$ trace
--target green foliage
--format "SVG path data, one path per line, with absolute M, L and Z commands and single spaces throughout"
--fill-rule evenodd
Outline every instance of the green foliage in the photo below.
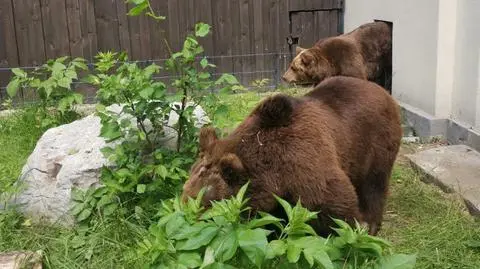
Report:
M 220 97 L 213 92 L 218 88 L 224 95 L 239 83 L 233 75 L 225 74 L 214 81 L 209 70 L 214 67 L 206 58 L 199 57 L 204 51 L 196 38 L 206 36 L 210 30 L 210 26 L 204 23 L 198 23 L 195 27 L 195 32 L 186 37 L 182 50 L 173 54 L 165 63 L 165 70 L 175 77 L 169 85 L 156 81 L 153 77 L 163 68 L 155 64 L 143 67 L 134 62 L 129 62 L 126 53 L 104 52 L 96 55 L 95 70 L 88 78 L 88 82 L 97 87 L 97 98 L 100 103 L 97 107 L 97 113 L 100 117 L 102 126 L 100 134 L 109 144 L 101 151 L 111 164 L 102 168 L 101 180 L 103 192 L 90 191 L 80 198 L 72 209 L 79 222 L 91 222 L 95 215 L 103 216 L 118 207 L 123 209 L 118 214 L 130 214 L 139 208 L 148 215 L 163 199 L 172 197 L 180 191 L 181 186 L 188 176 L 187 170 L 192 165 L 197 149 L 197 129 L 192 111 L 199 105 L 210 108 L 212 119 L 226 114 L 229 110 L 220 104 Z M 153 12 L 148 1 L 130 1 L 137 6 L 130 11 L 130 15 L 137 15 L 147 10 L 157 17 Z M 165 135 L 169 130 L 177 133 L 176 150 L 171 150 L 164 147 Z M 178 122 L 173 126 L 166 126 L 171 113 L 178 114 Z M 110 108 L 115 104 L 120 105 L 119 111 Z M 166 91 L 171 87 L 173 95 Z M 108 203 L 101 199 L 108 199 Z
M 18 68 L 11 69 L 14 75 L 7 87 L 7 92 L 9 96 L 13 98 L 17 95 L 20 88 L 33 89 L 40 99 L 40 103 L 36 104 L 33 108 L 38 121 L 37 126 L 44 129 L 61 124 L 70 122 L 79 116 L 74 110 L 74 105 L 83 103 L 83 96 L 71 90 L 71 85 L 73 81 L 78 79 L 78 72 L 82 70 L 88 70 L 84 59 L 78 58 L 71 60 L 67 57 L 62 57 L 54 60 L 50 60 L 45 64 L 28 73 Z
M 324 238 L 317 236 L 307 222 L 315 218 L 317 214 L 309 211 L 298 203 L 293 207 L 283 199 L 276 197 L 288 216 L 288 222 L 284 226 L 284 221 L 266 213 L 262 213 L 252 219 L 242 218 L 250 209 L 247 205 L 248 199 L 243 198 L 248 184 L 243 186 L 236 196 L 229 199 L 213 202 L 209 210 L 201 207 L 202 192 L 196 199 L 189 198 L 185 204 L 177 197 L 163 202 L 162 207 L 158 214 L 159 220 L 150 226 L 148 236 L 139 242 L 140 252 L 149 268 L 299 268 L 323 268 L 327 269 L 348 268 L 379 268 L 404 269 L 413 268 L 415 264 L 415 256 L 405 255 L 389 255 L 387 251 L 390 245 L 382 239 L 371 236 L 359 228 L 353 229 L 343 221 L 335 220 L 339 227 L 336 229 L 338 236 Z M 282 232 L 279 238 L 267 241 L 271 231 L 266 229 L 266 225 L 274 225 L 280 228 Z

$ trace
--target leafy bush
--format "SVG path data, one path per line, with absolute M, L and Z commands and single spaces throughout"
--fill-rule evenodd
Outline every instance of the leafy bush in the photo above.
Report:
M 112 143 L 101 150 L 112 165 L 102 169 L 101 180 L 104 186 L 97 190 L 90 190 L 76 199 L 72 213 L 82 222 L 89 222 L 93 213 L 97 213 L 104 217 L 113 214 L 120 205 L 126 214 L 130 214 L 139 208 L 149 213 L 162 199 L 174 197 L 188 176 L 187 170 L 193 163 L 197 148 L 197 127 L 192 113 L 199 104 L 208 108 L 210 118 L 217 119 L 228 112 L 228 108 L 220 103 L 220 98 L 214 91 L 219 88 L 222 93 L 227 94 L 234 87 L 239 87 L 237 79 L 233 75 L 225 74 L 214 81 L 208 70 L 214 67 L 206 58 L 198 57 L 204 51 L 196 38 L 205 36 L 210 32 L 210 26 L 199 22 L 195 27 L 195 33 L 187 37 L 181 51 L 172 54 L 165 64 L 165 69 L 175 77 L 169 86 L 175 94 L 169 94 L 167 85 L 154 79 L 154 75 L 162 68 L 154 63 L 143 68 L 134 62 L 129 62 L 125 53 L 120 54 L 111 52 L 99 53 L 96 58 L 95 73 L 89 76 L 88 81 L 98 87 L 97 98 L 101 104 L 97 106 L 97 113 L 100 117 L 102 126 L 100 135 Z M 177 133 L 176 150 L 171 150 L 164 147 L 165 135 L 170 129 Z M 178 114 L 178 122 L 173 126 L 167 126 L 170 113 Z M 108 107 L 114 104 L 121 104 L 120 112 Z
M 87 70 L 84 58 L 76 58 L 72 60 L 67 57 L 62 57 L 54 60 L 50 60 L 45 64 L 29 73 L 17 68 L 12 69 L 14 76 L 7 86 L 7 92 L 10 97 L 15 97 L 20 88 L 24 88 L 33 89 L 41 101 L 33 106 L 33 110 L 38 121 L 38 127 L 45 129 L 62 124 L 71 122 L 79 116 L 74 110 L 74 105 L 83 103 L 83 96 L 71 90 L 71 83 L 78 78 L 78 71 Z
M 366 231 L 359 228 L 353 229 L 343 221 L 335 220 L 339 228 L 335 229 L 338 236 L 324 238 L 317 236 L 312 228 L 307 222 L 316 218 L 318 212 L 311 212 L 303 207 L 299 201 L 294 207 L 283 199 L 276 197 L 288 216 L 288 223 L 264 212 L 252 219 L 246 219 L 241 216 L 248 215 L 250 208 L 246 206 L 248 201 L 244 196 L 248 184 L 241 188 L 237 195 L 229 199 L 212 202 L 212 207 L 206 210 L 201 206 L 202 193 L 195 199 L 189 198 L 185 204 L 178 197 L 163 202 L 163 206 L 158 214 L 159 220 L 150 227 L 148 235 L 143 241 L 139 242 L 141 255 L 144 255 L 148 268 L 294 268 L 374 268 L 405 269 L 414 267 L 416 257 L 405 255 L 390 255 L 388 251 L 389 243 L 379 238 L 368 235 Z M 272 232 L 266 229 L 266 225 L 274 225 L 282 231 L 278 238 L 268 241 L 268 235 Z

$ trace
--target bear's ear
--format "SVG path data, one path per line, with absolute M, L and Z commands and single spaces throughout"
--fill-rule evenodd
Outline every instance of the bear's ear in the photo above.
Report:
M 211 147 L 213 143 L 217 140 L 217 136 L 214 128 L 212 127 L 204 127 L 200 129 L 199 140 L 200 152 L 204 152 Z
M 286 126 L 290 123 L 291 118 L 294 108 L 295 98 L 282 94 L 278 94 L 268 98 L 259 105 L 257 109 L 256 114 L 258 116 L 261 129 L 262 128 L 266 128 Z
M 302 63 L 306 66 L 308 66 L 312 63 L 314 62 L 314 56 L 309 53 L 303 53 L 301 56 Z
M 227 153 L 227 154 L 223 156 L 220 160 L 220 166 L 223 178 L 228 183 L 233 183 L 233 181 L 237 181 L 239 178 L 245 171 L 243 164 L 237 155 L 232 153 Z
M 305 50 L 305 49 L 299 46 L 296 46 L 296 53 L 297 55 L 303 51 Z

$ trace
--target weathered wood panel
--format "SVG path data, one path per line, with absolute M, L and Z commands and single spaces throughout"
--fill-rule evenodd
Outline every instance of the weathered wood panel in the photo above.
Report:
M 245 85 L 254 79 L 267 78 L 278 79 L 280 73 L 284 71 L 289 57 L 284 56 L 295 46 L 287 44 L 287 37 L 298 35 L 301 46 L 309 46 L 321 38 L 338 34 L 339 24 L 339 15 L 343 6 L 343 0 L 151 0 L 152 9 L 158 14 L 165 15 L 167 20 L 158 22 L 147 16 L 133 17 L 125 15 L 131 7 L 123 1 L 110 0 L 3 0 L 0 3 L 0 67 L 29 66 L 43 64 L 46 59 L 69 55 L 75 57 L 83 57 L 92 62 L 99 51 L 127 51 L 131 60 L 148 61 L 168 58 L 171 51 L 175 52 L 181 49 L 186 35 L 193 32 L 195 23 L 204 22 L 212 25 L 212 31 L 208 36 L 199 39 L 205 50 L 204 55 L 211 56 L 211 61 L 218 66 L 216 72 L 234 72 Z M 4 87 L 9 80 L 0 73 L 0 87 Z M 162 70 L 161 77 L 170 75 Z
M 59 55 L 71 55 L 70 50 L 68 26 L 66 15 L 66 0 L 40 0 L 41 4 L 42 17 L 44 38 L 46 55 L 47 59 L 52 59 Z
M 19 65 L 23 66 L 34 65 L 39 65 L 44 63 L 46 58 L 45 51 L 45 44 L 44 40 L 42 18 L 40 2 L 39 0 L 13 0 L 16 35 L 16 40 L 19 53 Z

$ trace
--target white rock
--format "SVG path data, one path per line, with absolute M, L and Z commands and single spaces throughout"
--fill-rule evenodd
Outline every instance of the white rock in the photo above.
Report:
M 103 166 L 109 164 L 100 151 L 106 144 L 103 138 L 99 137 L 101 127 L 100 118 L 94 115 L 90 115 L 84 118 L 71 123 L 50 129 L 43 134 L 22 170 L 22 175 L 18 183 L 23 183 L 24 189 L 14 197 L 13 203 L 20 205 L 20 210 L 26 213 L 34 219 L 41 219 L 66 225 L 73 225 L 73 218 L 68 214 L 70 203 L 72 187 L 87 188 L 91 186 L 99 186 L 100 171 Z M 194 112 L 197 126 L 201 126 L 209 121 L 203 109 L 197 107 Z M 175 149 L 177 135 L 175 131 L 169 131 L 163 142 L 166 147 Z M 178 116 L 173 110 L 169 117 L 168 124 L 173 126 L 178 120 Z M 111 110 L 120 111 L 121 106 L 111 106 Z

